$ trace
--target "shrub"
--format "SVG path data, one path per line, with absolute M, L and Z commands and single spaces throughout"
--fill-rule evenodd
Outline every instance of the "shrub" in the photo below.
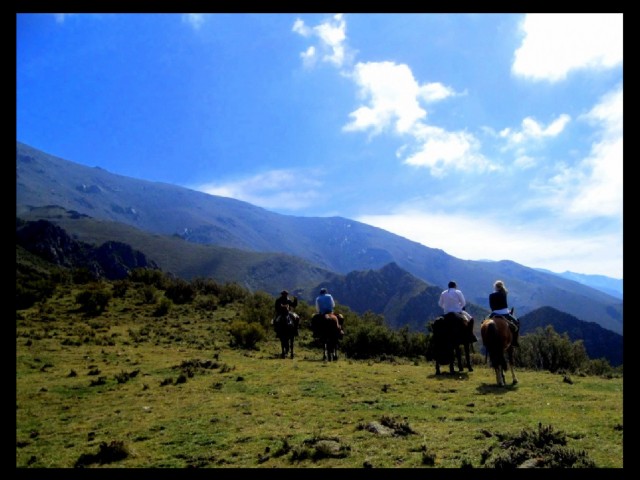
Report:
M 99 287 L 93 286 L 77 294 L 75 298 L 76 303 L 80 304 L 80 308 L 88 314 L 93 315 L 97 315 L 103 312 L 106 308 L 112 296 L 111 293 Z
M 198 278 L 193 279 L 191 283 L 197 292 L 201 294 L 206 295 L 218 296 L 221 290 L 221 286 L 213 279 L 197 277 Z
M 257 342 L 264 340 L 266 336 L 266 332 L 262 326 L 256 322 L 248 323 L 242 320 L 234 320 L 229 327 L 229 332 L 232 337 L 231 345 L 247 349 L 256 349 Z
M 587 365 L 589 359 L 582 341 L 571 342 L 567 333 L 559 335 L 550 324 L 544 330 L 539 327 L 534 332 L 523 335 L 520 339 L 520 348 L 516 350 L 516 366 L 553 372 L 564 370 L 572 373 L 582 369 Z
M 248 323 L 256 322 L 263 326 L 264 329 L 269 328 L 272 319 L 274 315 L 274 303 L 275 301 L 272 296 L 262 291 L 257 292 L 248 296 L 242 304 L 240 314 L 240 319 Z
M 250 295 L 248 291 L 240 285 L 234 282 L 223 285 L 221 289 L 219 295 L 220 304 L 223 306 L 235 302 L 239 302 L 243 301 Z
M 141 291 L 142 297 L 142 302 L 145 304 L 155 304 L 157 301 L 157 291 L 153 286 L 149 285 L 145 285 Z
M 171 308 L 172 304 L 170 300 L 164 297 L 163 297 L 155 309 L 153 313 L 153 316 L 158 317 L 164 316 L 168 314 Z
M 186 304 L 191 302 L 196 297 L 196 290 L 190 283 L 182 279 L 175 279 L 169 281 L 164 295 L 176 304 Z
M 143 268 L 137 268 L 132 270 L 129 274 L 129 279 L 133 282 L 140 283 L 151 286 L 154 286 L 159 289 L 164 289 L 166 285 L 167 281 L 166 274 L 159 270 L 154 270 Z
M 130 283 L 128 280 L 117 280 L 113 282 L 113 297 L 116 298 L 124 298 L 129 287 Z
M 218 298 L 213 295 L 208 294 L 204 295 L 197 295 L 194 304 L 195 308 L 199 310 L 206 311 L 215 311 L 218 306 Z
M 96 281 L 99 277 L 97 273 L 93 272 L 85 267 L 80 267 L 72 269 L 72 275 L 73 283 L 80 285 L 83 284 L 87 284 Z

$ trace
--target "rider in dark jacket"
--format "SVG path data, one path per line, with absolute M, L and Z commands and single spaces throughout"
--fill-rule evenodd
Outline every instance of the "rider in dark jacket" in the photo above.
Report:
M 519 320 L 511 314 L 511 312 L 508 307 L 507 297 L 508 291 L 503 282 L 504 281 L 498 280 L 494 283 L 494 292 L 489 295 L 489 303 L 491 311 L 490 317 L 499 315 L 507 319 L 508 323 L 513 335 L 512 346 L 519 346 L 518 340 L 519 324 Z
M 272 324 L 276 322 L 279 317 L 282 319 L 286 319 L 289 313 L 291 313 L 296 317 L 298 316 L 291 310 L 298 306 L 298 298 L 294 296 L 291 300 L 288 295 L 288 291 L 283 290 L 280 295 L 276 300 L 274 304 L 275 316 L 273 320 L 272 319 Z

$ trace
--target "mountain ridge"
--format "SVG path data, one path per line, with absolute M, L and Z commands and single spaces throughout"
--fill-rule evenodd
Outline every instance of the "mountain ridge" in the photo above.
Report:
M 17 279 L 21 280 L 17 286 L 16 305 L 18 309 L 27 308 L 52 293 L 51 284 L 34 279 L 50 278 L 54 275 L 47 265 L 70 270 L 76 279 L 79 272 L 89 272 L 93 280 L 123 280 L 135 268 L 158 269 L 157 265 L 127 244 L 111 240 L 95 246 L 71 238 L 64 229 L 46 220 L 31 221 L 16 220 L 16 241 Z M 386 326 L 392 329 L 406 329 L 410 332 L 425 332 L 429 323 L 442 313 L 438 304 L 440 289 L 427 284 L 401 269 L 397 264 L 391 263 L 376 271 L 352 272 L 345 276 L 326 272 L 326 280 L 305 292 L 298 290 L 292 292 L 312 306 L 315 294 L 321 286 L 330 285 L 338 301 L 338 310 L 345 306 L 362 316 L 368 312 L 381 315 Z M 551 326 L 555 332 L 566 335 L 573 341 L 581 340 L 590 359 L 604 358 L 613 366 L 621 365 L 623 359 L 622 336 L 604 329 L 593 322 L 588 323 L 550 307 L 542 307 L 520 317 L 522 335 Z M 255 281 L 263 280 L 263 286 L 274 285 L 272 273 L 280 263 L 267 261 L 267 267 L 259 269 L 261 274 Z M 469 303 L 466 310 L 480 321 L 489 312 Z M 246 278 L 253 275 L 255 271 L 244 271 L 235 280 L 246 286 Z M 223 248 L 221 254 L 215 257 L 217 262 L 224 263 L 232 250 Z M 228 284 L 230 278 L 225 274 L 209 277 Z M 476 322 L 473 329 L 479 335 L 480 322 Z M 79 219 L 85 217 L 68 212 L 72 218 Z M 150 238 L 147 243 L 153 243 L 156 239 Z M 200 246 L 188 244 L 196 249 Z
M 16 161 L 16 215 L 33 213 L 33 208 L 54 204 L 102 220 L 123 223 L 151 233 L 180 237 L 187 241 L 265 253 L 281 253 L 301 258 L 322 269 L 345 275 L 353 271 L 375 270 L 392 263 L 430 285 L 441 288 L 451 279 L 456 279 L 470 303 L 485 305 L 493 283 L 499 277 L 510 287 L 510 301 L 521 315 L 543 306 L 551 306 L 586 321 L 594 321 L 609 330 L 622 333 L 622 301 L 605 293 L 564 278 L 538 271 L 507 260 L 488 264 L 481 262 L 458 259 L 441 250 L 430 248 L 378 228 L 340 217 L 299 217 L 277 214 L 241 201 L 214 196 L 167 184 L 138 180 L 109 173 L 105 169 L 88 167 L 55 157 L 17 142 Z

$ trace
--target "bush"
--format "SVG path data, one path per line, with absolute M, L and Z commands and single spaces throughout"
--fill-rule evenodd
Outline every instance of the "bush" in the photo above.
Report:
M 136 268 L 131 271 L 128 278 L 133 282 L 140 283 L 151 286 L 154 286 L 159 289 L 165 289 L 168 280 L 165 274 L 160 270 L 154 270 L 143 268 Z
M 198 295 L 195 300 L 194 305 L 196 309 L 200 310 L 211 311 L 215 311 L 218 306 L 218 298 L 213 295 L 207 294 L 205 295 Z
M 264 340 L 266 336 L 265 330 L 261 325 L 256 322 L 248 323 L 241 320 L 234 320 L 229 327 L 229 333 L 231 334 L 232 338 L 231 346 L 236 346 L 247 349 L 256 349 L 257 342 Z
M 113 282 L 113 297 L 116 298 L 124 298 L 128 289 L 130 284 L 129 281 L 125 280 L 117 280 Z
M 93 315 L 97 315 L 103 312 L 106 308 L 109 302 L 112 297 L 111 293 L 98 286 L 91 286 L 90 288 L 79 293 L 75 296 L 76 303 L 80 304 L 80 308 L 88 314 Z
M 85 267 L 79 267 L 72 270 L 72 277 L 73 283 L 80 285 L 90 283 L 95 281 L 98 279 L 99 275 Z
M 218 296 L 222 288 L 214 279 L 204 278 L 198 277 L 193 279 L 191 283 L 197 292 L 201 294 L 206 295 Z
M 182 279 L 175 279 L 168 282 L 168 285 L 164 295 L 176 304 L 186 304 L 191 302 L 196 297 L 196 290 L 190 283 Z
M 157 291 L 153 286 L 149 285 L 145 285 L 141 291 L 142 297 L 142 302 L 145 304 L 155 304 L 157 301 Z
M 275 299 L 270 295 L 261 291 L 259 291 L 246 298 L 242 305 L 240 315 L 240 319 L 248 323 L 256 322 L 266 329 L 270 328 L 270 323 L 274 315 L 274 305 Z
M 20 310 L 29 308 L 38 302 L 51 297 L 56 287 L 48 278 L 42 278 L 40 279 L 32 279 L 24 282 L 16 281 L 16 310 Z
M 163 297 L 155 309 L 153 313 L 153 316 L 158 317 L 164 316 L 168 314 L 171 308 L 172 304 L 170 300 L 164 297 Z
M 220 304 L 223 306 L 230 304 L 234 302 L 240 302 L 245 300 L 250 294 L 247 290 L 240 285 L 234 282 L 225 284 L 221 289 L 219 295 Z
M 573 373 L 586 367 L 589 359 L 581 339 L 572 343 L 567 334 L 559 335 L 550 324 L 544 330 L 539 327 L 534 332 L 520 337 L 520 348 L 516 350 L 516 366 L 541 370 L 547 370 L 554 373 L 562 370 Z
M 348 356 L 352 358 L 360 359 L 377 357 L 383 355 L 400 355 L 402 352 L 402 341 L 398 332 L 393 331 L 382 325 L 371 325 L 363 324 L 351 329 L 346 333 L 341 345 L 342 351 Z

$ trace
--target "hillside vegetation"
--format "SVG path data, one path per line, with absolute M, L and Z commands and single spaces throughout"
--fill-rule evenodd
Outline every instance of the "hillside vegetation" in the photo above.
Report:
M 197 246 L 204 249 L 213 249 L 219 252 L 214 256 L 194 256 L 187 262 L 188 254 L 167 248 L 169 242 L 185 242 L 172 238 L 155 236 L 155 240 L 163 240 L 153 252 L 165 251 L 166 257 L 176 257 L 188 264 L 207 264 L 214 268 L 216 275 L 206 275 L 202 277 L 225 283 L 236 282 L 249 290 L 278 294 L 280 285 L 289 285 L 285 279 L 295 277 L 298 285 L 315 285 L 307 288 L 296 288 L 291 291 L 301 300 L 313 303 L 315 296 L 321 287 L 328 287 L 338 302 L 359 315 L 372 314 L 384 317 L 384 326 L 399 330 L 407 329 L 411 332 L 425 332 L 425 321 L 432 321 L 443 312 L 437 303 L 442 289 L 428 285 L 392 263 L 376 271 L 352 272 L 344 276 L 305 267 L 293 257 L 282 255 L 271 256 L 212 246 Z M 16 306 L 21 309 L 30 305 L 54 286 L 44 284 L 46 277 L 40 274 L 26 275 L 33 270 L 33 265 L 44 260 L 66 271 L 82 272 L 82 276 L 95 279 L 124 280 L 134 268 L 161 269 L 157 264 L 140 251 L 123 242 L 108 240 L 95 244 L 79 241 L 70 235 L 62 228 L 46 220 L 26 221 L 16 217 L 17 263 L 17 289 Z M 588 356 L 592 358 L 602 358 L 615 367 L 623 364 L 623 348 L 622 336 L 607 330 L 592 322 L 588 323 L 550 307 L 543 307 L 521 317 L 521 334 L 530 333 L 550 325 L 558 332 L 566 333 L 571 341 L 581 340 Z M 479 320 L 490 312 L 469 302 L 466 310 Z M 185 276 L 163 270 L 167 275 L 190 281 L 199 277 L 192 275 Z M 51 207 L 52 212 L 88 220 L 83 216 Z M 386 353 L 407 355 L 411 352 L 387 348 Z M 137 244 L 150 245 L 149 235 L 145 234 Z M 352 351 L 361 354 L 364 346 L 359 344 Z M 475 329 L 479 336 L 480 322 L 476 322 Z M 89 221 L 88 226 L 96 225 Z
M 280 347 L 270 326 L 274 298 L 263 292 L 251 293 L 238 285 L 198 279 L 188 282 L 151 270 L 134 270 L 126 280 L 92 282 L 78 271 L 46 270 L 45 264 L 24 262 L 24 280 L 34 271 L 49 289 L 28 307 L 16 310 L 16 466 L 22 468 L 112 468 L 135 467 L 170 468 L 292 468 L 338 467 L 343 468 L 513 468 L 518 467 L 617 468 L 623 467 L 623 370 L 586 357 L 583 347 L 548 329 L 521 337 L 521 363 L 531 354 L 537 364 L 518 366 L 519 383 L 502 388 L 495 386 L 495 376 L 476 343 L 475 371 L 437 376 L 428 355 L 430 335 L 425 321 L 425 332 L 389 331 L 382 317 L 368 313 L 360 316 L 340 306 L 347 320 L 338 362 L 325 362 L 308 328 L 312 308 L 303 302 L 297 309 L 303 319 L 293 358 L 280 358 Z

